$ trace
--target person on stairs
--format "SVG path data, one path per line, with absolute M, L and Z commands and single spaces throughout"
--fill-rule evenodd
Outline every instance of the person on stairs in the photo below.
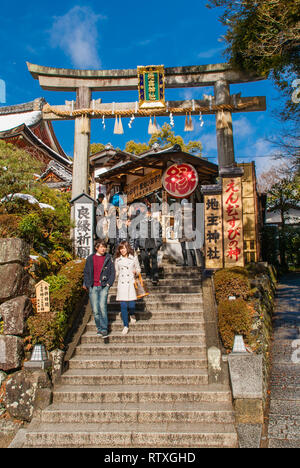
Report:
M 137 244 L 139 248 L 142 261 L 144 265 L 146 276 L 147 277 L 151 278 L 153 284 L 158 285 L 159 278 L 158 257 L 158 252 L 161 247 L 163 243 L 162 236 L 162 227 L 159 221 L 152 217 L 150 207 L 142 213 L 142 219 L 140 223 L 140 230 L 139 237 L 137 240 Z
M 107 245 L 105 241 L 101 240 L 97 240 L 95 243 L 95 247 L 96 253 L 91 255 L 87 258 L 84 270 L 84 279 L 83 288 L 89 291 L 89 296 L 92 309 L 93 312 L 98 335 L 104 337 L 108 336 L 108 325 L 107 302 L 109 290 L 115 280 L 115 269 L 113 260 L 110 254 L 107 254 Z
M 136 275 L 140 274 L 141 270 L 138 259 L 130 245 L 127 241 L 123 241 L 119 245 L 116 251 L 115 258 L 115 268 L 118 279 L 117 288 L 117 295 L 116 300 L 121 302 L 121 314 L 124 328 L 121 334 L 125 335 L 129 332 L 129 315 L 131 324 L 136 323 L 135 314 L 135 302 L 137 298 L 134 283 Z

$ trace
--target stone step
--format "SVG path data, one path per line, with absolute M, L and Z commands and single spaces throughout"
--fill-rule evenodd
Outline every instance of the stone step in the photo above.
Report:
M 187 285 L 185 280 L 185 284 L 181 286 L 177 285 L 177 281 L 175 279 L 174 285 L 162 286 L 158 285 L 158 286 L 151 285 L 146 283 L 146 290 L 150 293 L 150 297 L 157 294 L 160 295 L 178 294 L 182 295 L 191 294 L 201 294 L 202 296 L 202 291 L 200 283 L 194 285 L 190 285 L 190 283 Z M 117 286 L 113 285 L 110 289 L 109 293 L 109 297 L 116 296 L 117 292 Z
M 52 405 L 43 411 L 41 420 L 45 423 L 77 423 L 81 424 L 96 423 L 117 423 L 121 424 L 128 423 L 144 424 L 177 423 L 181 423 L 186 427 L 187 424 L 203 423 L 216 424 L 234 424 L 234 413 L 230 404 L 224 403 L 189 403 L 175 402 L 169 407 L 162 403 L 80 403 L 76 405 L 76 409 L 72 404 L 66 403 L 58 403 Z
M 151 319 L 151 321 L 143 320 L 139 320 L 133 325 L 129 323 L 129 327 L 130 333 L 134 331 L 134 334 L 144 332 L 150 333 L 157 332 L 162 332 L 191 331 L 199 334 L 203 333 L 204 327 L 203 320 L 186 320 L 183 322 L 179 320 L 171 322 L 167 320 L 157 320 Z M 109 327 L 112 332 L 119 331 L 123 329 L 123 324 L 121 320 L 120 316 L 117 316 L 115 321 L 110 323 Z M 96 329 L 93 317 L 88 324 L 86 329 L 86 333 L 96 333 Z
M 69 385 L 60 385 L 54 389 L 53 396 L 53 403 L 65 402 L 66 403 L 122 403 L 163 402 L 167 403 L 178 402 L 231 402 L 231 393 L 219 387 L 212 390 L 209 385 L 183 385 L 179 386 L 169 385 L 145 385 L 136 387 L 129 385 L 116 385 L 106 386 L 100 389 L 98 385 L 75 386 Z
M 185 321 L 190 320 L 194 321 L 197 320 L 200 324 L 204 325 L 204 316 L 203 311 L 195 310 L 187 310 L 183 311 L 174 309 L 173 310 L 168 310 L 144 311 L 136 311 L 135 316 L 138 322 L 151 324 L 153 321 L 157 322 L 166 321 L 177 323 L 181 323 L 184 330 Z M 121 318 L 121 313 L 119 309 L 119 311 L 115 310 L 115 311 L 108 312 L 108 320 L 111 327 L 115 322 L 122 323 Z M 92 318 L 90 325 L 94 322 Z
M 202 345 L 176 344 L 164 343 L 147 345 L 143 344 L 106 344 L 102 338 L 98 339 L 102 341 L 97 344 L 82 344 L 76 347 L 75 356 L 85 355 L 86 356 L 98 356 L 100 360 L 102 356 L 108 356 L 112 357 L 116 354 L 126 356 L 132 355 L 133 356 L 178 356 L 182 354 L 189 356 L 206 357 L 206 347 Z
M 196 309 L 191 309 L 189 305 L 184 309 L 182 308 L 175 309 L 177 308 L 173 306 L 168 308 L 150 309 L 142 310 L 136 309 L 135 313 L 137 320 L 148 320 L 152 319 L 157 320 L 168 320 L 171 322 L 174 320 L 180 321 L 184 327 L 185 320 L 198 320 L 203 323 L 204 321 L 204 315 L 203 310 L 195 308 Z M 114 322 L 121 315 L 120 308 L 108 311 L 108 317 L 109 321 Z
M 190 369 L 207 368 L 207 357 L 192 357 L 181 354 L 181 357 L 169 356 L 160 357 L 162 356 L 126 356 L 126 358 L 123 353 L 118 355 L 114 353 L 114 357 L 100 356 L 99 357 L 82 355 L 73 357 L 69 362 L 69 368 L 72 369 L 151 369 L 155 368 L 166 369 Z
M 183 302 L 164 302 L 166 303 L 158 302 L 149 302 L 145 303 L 139 302 L 136 303 L 136 312 L 157 313 L 180 311 L 185 312 L 189 311 L 192 312 L 203 312 L 203 304 L 199 302 L 191 303 L 187 301 Z M 109 303 L 107 308 L 108 312 L 116 313 L 120 312 L 120 302 L 115 302 L 113 303 Z
M 100 447 L 113 448 L 121 447 L 132 448 L 157 447 L 161 448 L 234 447 L 238 446 L 231 392 L 228 385 L 208 384 L 208 375 L 204 321 L 204 308 L 201 281 L 201 269 L 197 267 L 178 267 L 165 261 L 160 271 L 160 282 L 156 287 L 147 278 L 146 286 L 150 293 L 148 297 L 136 302 L 136 323 L 130 325 L 129 333 L 125 336 L 121 334 L 123 327 L 120 311 L 120 304 L 116 299 L 116 282 L 111 289 L 108 300 L 109 336 L 105 338 L 97 336 L 93 314 L 90 319 L 66 371 L 53 389 L 53 404 L 42 411 L 39 419 L 34 419 L 26 429 L 25 438 L 25 447 L 62 448 Z
M 140 306 L 146 304 L 154 305 L 155 304 L 162 304 L 164 305 L 168 303 L 174 303 L 179 304 L 181 303 L 186 304 L 188 301 L 188 304 L 203 304 L 203 297 L 202 293 L 196 293 L 192 294 L 188 293 L 182 294 L 150 294 L 141 300 L 136 301 L 136 306 Z M 108 297 L 108 305 L 117 304 L 120 308 L 120 302 L 116 300 L 116 295 L 112 295 Z
M 186 267 L 169 264 L 163 264 L 163 265 L 159 267 L 159 272 L 163 271 L 164 272 L 180 272 L 184 273 L 191 272 L 201 274 L 202 270 L 201 267 L 195 266 L 190 266 Z
M 104 424 L 82 424 L 65 423 L 57 424 L 33 422 L 27 432 L 26 437 L 26 447 L 75 447 L 79 448 L 88 447 L 105 447 L 109 448 L 124 447 L 130 448 L 147 447 L 196 447 L 223 447 L 237 447 L 237 437 L 234 425 L 230 424 L 193 424 L 183 427 L 182 423 L 163 423 L 154 425 L 148 424 L 140 424 L 137 428 L 135 423 L 131 424 L 110 423 Z
M 159 274 L 159 280 L 164 279 L 174 279 L 176 278 L 181 279 L 189 277 L 187 278 L 198 279 L 200 282 L 202 278 L 201 273 L 200 271 L 194 270 L 190 271 L 189 269 L 181 269 L 183 270 L 175 269 L 172 270 L 168 269 L 163 270 L 165 271 L 160 271 Z M 142 275 L 143 279 L 150 281 L 152 280 L 148 278 L 147 278 L 143 273 Z
M 61 385 L 149 385 L 203 385 L 208 383 L 208 375 L 206 369 L 178 369 L 174 370 L 158 369 L 151 369 L 146 374 L 144 369 L 85 369 L 69 369 L 66 373 L 61 376 Z
M 193 331 L 169 331 L 165 333 L 153 331 L 146 333 L 139 332 L 135 329 L 135 325 L 132 324 L 128 334 L 124 336 L 122 333 L 123 326 L 119 326 L 119 333 L 115 332 L 111 333 L 105 340 L 105 343 L 114 344 L 122 343 L 127 344 L 138 343 L 142 343 L 146 344 L 151 343 L 192 343 L 206 345 L 206 340 L 205 333 L 198 330 L 196 333 Z M 95 328 L 94 333 L 88 332 L 83 335 L 81 339 L 81 344 L 98 344 L 101 338 L 95 334 L 96 328 Z
M 157 286 L 153 285 L 152 281 L 148 279 L 143 278 L 148 289 L 154 290 L 153 291 L 153 292 L 157 292 L 161 289 L 177 287 L 189 287 L 193 286 L 194 287 L 196 286 L 200 288 L 202 287 L 202 283 L 200 278 L 198 277 L 190 277 L 188 274 L 188 281 L 187 279 L 187 275 L 185 274 L 183 278 L 177 278 L 179 277 L 171 278 L 172 277 L 166 278 L 160 278 Z M 113 287 L 116 287 L 116 283 L 114 283 Z
M 161 295 L 163 294 L 151 295 L 151 294 L 140 300 L 136 301 L 136 308 L 140 310 L 150 307 L 154 307 L 163 309 L 171 303 L 177 307 L 181 304 L 185 309 L 188 303 L 191 309 L 200 308 L 203 306 L 203 299 L 202 294 L 182 294 L 178 295 L 174 294 Z M 120 310 L 120 302 L 116 300 L 117 296 L 115 295 L 108 298 L 108 310 L 114 310 L 109 306 L 113 305 Z

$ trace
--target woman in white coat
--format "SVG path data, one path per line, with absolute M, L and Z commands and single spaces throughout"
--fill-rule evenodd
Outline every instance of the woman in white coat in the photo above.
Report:
M 135 323 L 136 321 L 134 316 L 135 312 L 135 302 L 137 298 L 134 284 L 135 278 L 141 271 L 138 259 L 134 254 L 133 250 L 128 242 L 122 241 L 118 247 L 115 256 L 115 262 L 116 276 L 118 277 L 117 292 L 117 296 L 116 300 L 121 302 L 121 314 L 124 327 L 122 333 L 124 335 L 128 333 L 129 329 L 129 323 L 128 312 L 130 317 L 130 323 Z

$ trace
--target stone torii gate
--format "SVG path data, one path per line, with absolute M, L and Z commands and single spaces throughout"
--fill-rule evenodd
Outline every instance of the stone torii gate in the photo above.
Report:
M 234 151 L 232 120 L 232 113 L 262 111 L 266 110 L 266 97 L 241 97 L 241 94 L 230 95 L 230 84 L 244 83 L 262 80 L 263 78 L 233 70 L 227 63 L 201 66 L 165 67 L 165 88 L 201 87 L 214 86 L 214 96 L 208 96 L 202 100 L 168 101 L 164 109 L 139 109 L 136 102 L 122 103 L 102 103 L 102 99 L 92 100 L 92 91 L 107 91 L 138 90 L 138 74 L 136 69 L 122 70 L 80 70 L 51 68 L 27 63 L 28 69 L 34 78 L 38 80 L 43 89 L 53 91 L 76 92 L 76 102 L 66 101 L 65 105 L 53 107 L 45 104 L 42 117 L 46 120 L 75 120 L 75 131 L 72 199 L 84 192 L 88 194 L 89 166 L 90 120 L 94 118 L 114 118 L 118 116 L 134 117 L 157 116 L 167 116 L 171 111 L 173 115 L 200 114 L 215 114 L 216 118 L 218 153 L 218 160 L 220 171 L 236 167 Z M 85 130 L 82 132 L 82 118 L 85 122 Z

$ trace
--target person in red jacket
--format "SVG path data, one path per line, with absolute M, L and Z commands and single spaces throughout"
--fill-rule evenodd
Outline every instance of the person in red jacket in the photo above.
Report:
M 89 296 L 91 305 L 93 312 L 98 335 L 104 337 L 108 335 L 108 326 L 107 303 L 109 290 L 115 280 L 115 270 L 114 263 L 110 254 L 107 254 L 107 244 L 102 240 L 98 240 L 95 244 L 96 253 L 87 258 L 84 270 L 84 279 L 83 288 L 89 291 Z

